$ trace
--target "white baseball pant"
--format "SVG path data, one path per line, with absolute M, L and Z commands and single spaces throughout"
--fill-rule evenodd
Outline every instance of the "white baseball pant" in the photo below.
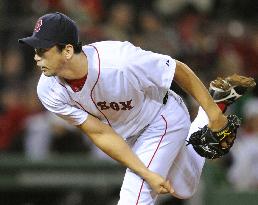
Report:
M 204 111 L 200 108 L 197 116 L 191 125 L 190 118 L 186 107 L 181 98 L 175 93 L 169 95 L 168 102 L 163 107 L 157 116 L 146 128 L 143 133 L 136 137 L 132 137 L 128 142 L 132 149 L 148 168 L 153 171 L 170 180 L 175 191 L 175 196 L 183 199 L 191 197 L 194 193 L 198 185 L 203 166 L 205 160 L 196 153 L 191 146 L 185 146 L 185 140 L 194 132 L 209 122 Z M 127 168 L 120 193 L 120 199 L 117 205 L 154 205 L 158 195 L 152 191 L 149 185 L 144 180 Z

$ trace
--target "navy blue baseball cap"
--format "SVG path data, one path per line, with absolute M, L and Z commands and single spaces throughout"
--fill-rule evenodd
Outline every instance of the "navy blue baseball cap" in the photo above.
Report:
M 78 45 L 79 42 L 78 29 L 74 21 L 67 16 L 61 13 L 57 12 L 53 13 L 50 13 L 40 17 L 36 23 L 32 36 L 24 38 L 18 40 L 19 43 L 23 43 L 28 45 L 34 48 L 49 48 L 57 44 L 67 44 Z

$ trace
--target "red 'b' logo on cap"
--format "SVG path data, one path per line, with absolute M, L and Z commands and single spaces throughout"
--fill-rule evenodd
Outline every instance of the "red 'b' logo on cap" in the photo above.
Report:
M 39 32 L 40 29 L 42 25 L 42 19 L 41 19 L 39 20 L 38 20 L 35 26 L 34 31 L 35 32 Z

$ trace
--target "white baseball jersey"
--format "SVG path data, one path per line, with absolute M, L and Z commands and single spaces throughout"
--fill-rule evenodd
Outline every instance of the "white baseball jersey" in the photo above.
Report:
M 86 54 L 88 62 L 88 71 L 87 78 L 81 90 L 74 91 L 66 81 L 58 77 L 46 77 L 43 73 L 39 81 L 37 90 L 39 98 L 47 109 L 73 124 L 78 125 L 83 123 L 89 114 L 93 115 L 105 123 L 109 124 L 112 128 L 126 140 L 134 152 L 145 165 L 151 170 L 170 180 L 177 196 L 184 198 L 189 198 L 197 188 L 204 161 L 190 146 L 185 147 L 185 139 L 201 127 L 207 124 L 208 119 L 204 111 L 199 111 L 198 115 L 193 123 L 189 133 L 190 123 L 190 118 L 187 110 L 181 98 L 173 92 L 169 93 L 167 105 L 163 105 L 163 99 L 166 93 L 169 89 L 174 76 L 176 64 L 175 60 L 168 56 L 146 51 L 134 46 L 128 42 L 104 41 L 85 46 L 82 51 Z M 154 205 L 158 194 L 153 193 L 149 186 L 144 180 L 129 169 L 127 169 L 121 189 L 118 205 Z M 139 132 L 144 128 L 144 132 Z
M 141 130 L 152 121 L 162 107 L 164 96 L 169 89 L 174 75 L 176 65 L 175 60 L 168 56 L 146 51 L 127 42 L 109 41 L 104 41 L 84 46 L 82 51 L 86 54 L 88 62 L 88 71 L 87 78 L 83 87 L 80 91 L 74 92 L 69 85 L 62 79 L 58 77 L 47 77 L 42 73 L 37 88 L 38 96 L 42 103 L 47 109 L 73 124 L 78 125 L 82 124 L 87 118 L 88 114 L 93 115 L 105 123 L 109 124 L 114 130 L 124 138 L 137 134 Z

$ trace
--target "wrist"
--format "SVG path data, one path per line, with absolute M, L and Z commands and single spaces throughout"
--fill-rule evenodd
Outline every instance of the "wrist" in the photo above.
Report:
M 215 104 L 215 106 L 210 106 L 208 110 L 206 112 L 208 116 L 210 122 L 215 122 L 219 120 L 220 120 L 223 115 L 223 114 L 220 108 Z
M 142 177 L 145 181 L 148 181 L 149 177 L 150 179 L 151 171 L 147 169 L 149 168 L 144 167 L 146 168 L 143 168 L 137 171 L 137 174 Z
M 216 114 L 218 115 L 211 117 L 213 118 L 209 119 L 209 125 L 208 125 L 212 131 L 217 131 L 224 127 L 225 127 L 225 126 L 227 123 L 227 117 L 221 112 L 219 113 Z

